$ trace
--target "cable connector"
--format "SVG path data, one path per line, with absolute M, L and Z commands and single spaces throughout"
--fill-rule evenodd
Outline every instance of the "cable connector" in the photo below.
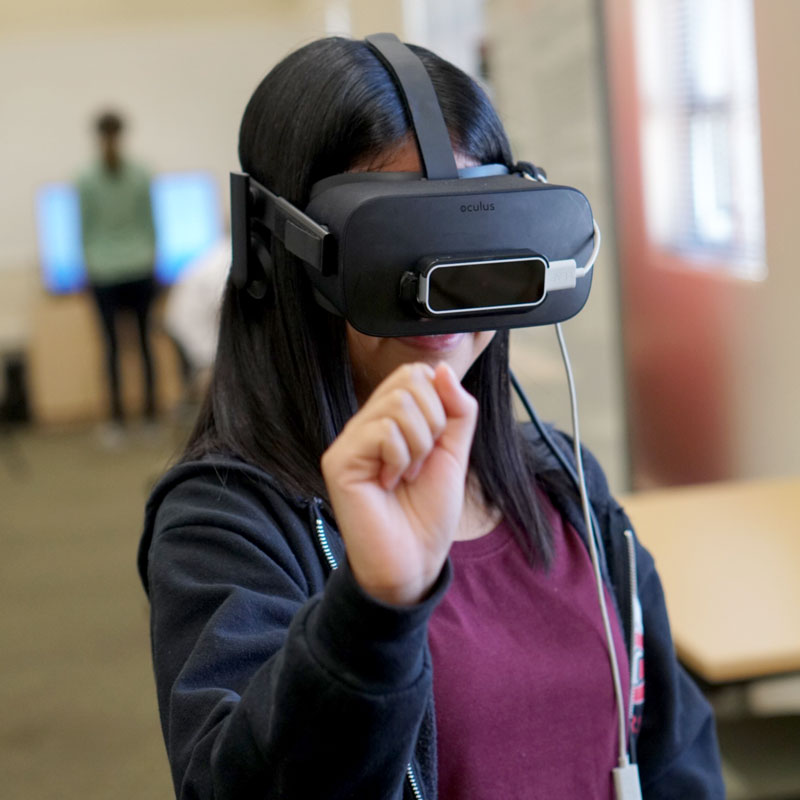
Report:
M 548 292 L 575 288 L 577 280 L 577 265 L 574 259 L 555 261 L 549 262 L 545 277 L 545 290 Z
M 549 262 L 545 278 L 545 292 L 576 288 L 577 278 L 582 278 L 592 270 L 600 248 L 601 236 L 598 224 L 593 219 L 593 233 L 594 245 L 588 260 L 583 267 L 578 268 L 575 259 L 569 259 Z
M 618 766 L 612 770 L 613 780 L 615 792 L 615 800 L 642 800 L 642 796 L 641 791 L 637 764 L 626 763 L 624 766 Z

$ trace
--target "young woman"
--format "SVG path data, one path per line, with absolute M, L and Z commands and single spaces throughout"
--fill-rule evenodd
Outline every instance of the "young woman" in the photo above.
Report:
M 365 798 L 369 799 L 612 798 L 620 727 L 637 759 L 645 798 L 723 797 L 713 722 L 707 703 L 675 661 L 659 582 L 650 557 L 634 540 L 597 464 L 586 455 L 587 483 L 605 546 L 604 580 L 624 698 L 624 726 L 620 725 L 580 502 L 554 457 L 534 434 L 514 422 L 509 394 L 508 331 L 397 338 L 369 338 L 318 305 L 301 264 L 273 241 L 271 290 L 259 300 L 229 282 L 223 301 L 218 352 L 211 386 L 183 457 L 157 485 L 148 505 L 139 568 L 151 600 L 153 650 L 162 725 L 179 798 Z M 420 171 L 420 160 L 403 103 L 385 69 L 364 42 L 327 38 L 302 48 L 276 66 L 253 93 L 241 125 L 239 152 L 243 169 L 267 188 L 303 209 L 316 180 L 347 171 Z M 459 166 L 513 162 L 502 126 L 484 94 L 465 74 L 425 50 L 414 48 L 434 83 Z M 647 698 L 643 698 L 642 650 L 647 664 Z

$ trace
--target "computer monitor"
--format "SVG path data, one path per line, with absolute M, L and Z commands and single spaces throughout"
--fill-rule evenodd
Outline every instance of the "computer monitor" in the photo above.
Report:
M 174 282 L 186 266 L 211 248 L 223 234 L 218 185 L 213 175 L 205 170 L 156 174 L 151 183 L 151 197 L 156 233 L 156 277 L 161 284 L 168 285 Z M 66 294 L 79 291 L 86 286 L 87 280 L 81 240 L 80 211 L 77 189 L 74 185 L 64 182 L 44 184 L 36 193 L 36 215 L 38 247 L 42 278 L 45 288 L 53 294 Z

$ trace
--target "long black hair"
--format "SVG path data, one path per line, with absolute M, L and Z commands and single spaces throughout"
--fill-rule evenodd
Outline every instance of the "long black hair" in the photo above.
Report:
M 264 468 L 291 494 L 326 498 L 327 493 L 320 469 L 320 457 L 358 408 L 350 366 L 344 321 L 317 305 L 302 265 L 278 243 L 273 243 L 274 303 L 257 300 L 228 282 L 222 301 L 218 350 L 209 390 L 182 458 L 193 459 L 212 453 L 229 453 Z M 413 135 L 406 110 L 388 73 L 365 43 L 336 37 L 316 41 L 287 56 L 265 77 L 248 102 L 240 128 L 239 155 L 243 170 L 274 192 L 302 208 L 307 204 L 312 183 L 381 157 Z M 532 448 L 524 441 L 513 418 L 509 385 L 509 332 L 500 330 L 466 375 L 462 384 L 479 400 L 479 417 L 471 455 L 471 468 L 487 501 L 503 511 L 531 558 L 548 564 L 553 548 L 535 494 L 536 466 Z M 483 90 L 465 73 L 425 49 L 412 47 L 432 79 L 455 150 L 479 163 L 511 163 L 510 147 L 501 123 Z

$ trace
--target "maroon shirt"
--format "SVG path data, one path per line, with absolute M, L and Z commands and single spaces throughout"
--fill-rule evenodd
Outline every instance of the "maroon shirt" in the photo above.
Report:
M 478 539 L 452 544 L 453 583 L 429 622 L 429 638 L 433 658 L 438 747 L 440 800 L 480 800 L 550 798 L 562 800 L 608 800 L 613 797 L 611 771 L 618 759 L 618 734 L 615 697 L 590 555 L 578 534 L 542 496 L 555 543 L 555 557 L 549 572 L 530 565 L 506 523 Z M 606 591 L 622 682 L 623 698 L 629 697 L 628 661 L 613 601 Z

